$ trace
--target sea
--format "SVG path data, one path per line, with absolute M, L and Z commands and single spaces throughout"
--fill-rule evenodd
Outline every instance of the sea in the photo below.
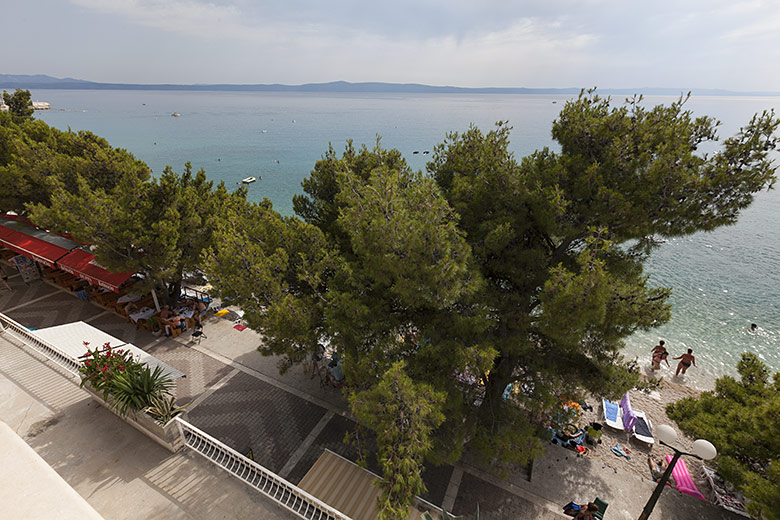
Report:
M 518 159 L 544 146 L 557 148 L 551 137 L 551 124 L 570 96 L 552 95 L 387 94 L 82 90 L 33 90 L 33 99 L 51 103 L 51 110 L 37 112 L 34 116 L 59 129 L 89 130 L 147 163 L 156 176 L 167 164 L 180 172 L 187 160 L 197 169 L 203 168 L 209 178 L 234 188 L 245 177 L 254 176 L 260 180 L 248 186 L 250 200 L 269 199 L 281 214 L 292 214 L 292 194 L 301 193 L 301 182 L 331 145 L 340 153 L 348 140 L 372 148 L 379 138 L 383 147 L 400 149 L 413 169 L 424 170 L 434 146 L 450 132 L 464 132 L 472 124 L 487 132 L 498 121 L 508 121 L 512 127 L 511 148 Z M 648 332 L 640 332 L 626 339 L 626 357 L 638 360 L 643 371 L 649 371 L 650 350 L 662 338 L 673 357 L 692 347 L 696 362 L 685 377 L 673 378 L 677 361 L 659 371 L 662 377 L 701 389 L 711 389 L 718 376 L 734 375 L 741 352 L 754 352 L 774 371 L 780 371 L 778 312 L 780 308 L 780 192 L 774 190 L 758 193 L 753 204 L 740 215 L 737 225 L 669 240 L 656 249 L 646 266 L 652 284 L 672 287 L 672 320 Z M 697 115 L 709 115 L 721 121 L 720 136 L 731 136 L 756 113 L 776 107 L 779 97 L 701 97 L 690 98 L 685 106 Z M 676 97 L 646 96 L 645 106 L 672 103 Z M 626 96 L 613 96 L 614 103 L 621 104 Z M 747 331 L 751 323 L 759 325 L 756 332 Z

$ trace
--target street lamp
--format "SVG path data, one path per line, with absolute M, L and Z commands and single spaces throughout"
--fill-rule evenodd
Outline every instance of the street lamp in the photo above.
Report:
M 677 433 L 672 427 L 664 424 L 657 427 L 656 434 L 661 444 L 673 450 L 674 454 L 673 458 L 669 464 L 651 496 L 640 515 L 639 520 L 647 520 L 652 512 L 654 507 L 670 476 L 677 461 L 681 455 L 686 455 L 693 456 L 701 460 L 712 460 L 717 454 L 717 450 L 709 441 L 701 439 L 696 440 L 693 444 L 693 453 L 683 452 L 671 445 L 677 440 Z

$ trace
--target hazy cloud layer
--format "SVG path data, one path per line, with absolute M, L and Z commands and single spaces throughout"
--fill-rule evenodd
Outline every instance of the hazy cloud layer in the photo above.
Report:
M 4 52 L 1 73 L 41 73 L 110 82 L 166 83 L 297 83 L 342 80 L 428 83 L 437 85 L 559 87 L 567 86 L 717 88 L 740 90 L 780 90 L 780 75 L 775 64 L 780 53 L 780 2 L 705 0 L 635 2 L 630 0 L 482 1 L 404 0 L 378 5 L 358 0 L 217 1 L 185 0 L 41 0 L 5 5 L 0 30 L 6 42 L 14 42 L 13 52 Z

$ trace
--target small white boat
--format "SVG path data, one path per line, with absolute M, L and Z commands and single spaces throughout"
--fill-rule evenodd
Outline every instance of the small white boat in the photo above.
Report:
M 174 112 L 170 115 L 173 117 L 180 117 L 181 115 L 181 114 L 177 112 Z
M 249 184 L 255 182 L 257 179 L 253 176 L 249 176 L 251 177 L 243 178 L 241 182 L 245 184 Z

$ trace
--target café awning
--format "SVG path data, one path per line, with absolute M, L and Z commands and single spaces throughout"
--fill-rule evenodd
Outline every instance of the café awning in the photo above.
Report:
M 113 273 L 100 266 L 95 260 L 94 255 L 81 249 L 75 249 L 56 261 L 58 268 L 106 289 L 116 292 L 119 292 L 119 287 L 131 277 L 134 273 Z
M 0 245 L 5 247 L 17 253 L 33 259 L 49 267 L 54 268 L 57 260 L 64 256 L 71 250 L 80 246 L 81 244 L 61 236 L 46 232 L 45 230 L 37 229 L 20 221 L 8 219 L 0 219 Z

